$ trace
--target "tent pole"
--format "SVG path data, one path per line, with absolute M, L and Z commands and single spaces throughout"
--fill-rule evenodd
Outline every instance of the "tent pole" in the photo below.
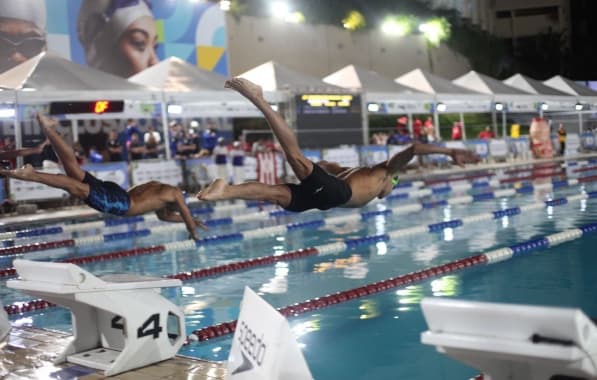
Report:
M 78 124 L 78 120 L 76 119 L 71 119 L 71 131 L 73 138 L 73 143 L 77 143 L 79 140 L 77 124 Z
M 167 109 L 167 105 L 164 92 L 162 92 L 162 99 L 160 104 L 161 106 L 161 115 L 163 130 L 163 137 L 165 150 L 166 160 L 168 160 L 171 158 L 170 145 L 170 138 L 168 126 Z
M 498 136 L 497 125 L 497 117 L 495 109 L 493 109 L 492 112 L 492 125 L 493 131 L 495 136 Z
M 361 93 L 361 97 L 360 98 L 361 102 L 362 124 L 362 132 L 363 144 L 364 146 L 369 145 L 369 115 L 367 106 L 367 102 L 365 101 L 366 95 L 366 93 Z
M 464 116 L 463 112 L 461 112 L 459 113 L 461 128 L 462 126 L 462 140 L 464 141 L 467 139 L 465 122 L 464 121 Z
M 582 119 L 582 112 L 578 112 L 579 126 L 579 134 L 580 136 L 583 132 Z
M 506 138 L 507 131 L 506 120 L 506 114 L 505 110 L 502 110 L 502 137 L 505 138 Z
M 407 126 L 409 134 L 414 137 L 413 122 L 413 117 L 412 113 L 408 113 L 407 115 L 408 119 L 408 126 Z
M 14 118 L 15 144 L 16 149 L 22 149 L 22 132 L 20 120 L 20 109 L 19 104 L 18 93 L 19 92 L 15 91 L 15 114 Z M 16 163 L 18 168 L 23 167 L 23 157 L 18 155 Z
M 436 137 L 436 141 L 438 141 L 441 139 L 439 121 L 439 115 L 437 109 L 437 107 L 435 107 L 434 112 L 434 124 Z

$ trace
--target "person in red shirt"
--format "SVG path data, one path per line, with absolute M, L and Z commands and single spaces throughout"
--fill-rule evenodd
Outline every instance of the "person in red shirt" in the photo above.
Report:
M 459 121 L 455 121 L 453 124 L 452 131 L 452 140 L 462 140 L 462 126 L 460 122 Z
M 491 126 L 486 126 L 484 130 L 479 133 L 478 138 L 481 139 L 491 139 L 495 137 L 494 133 L 493 132 L 490 127 Z

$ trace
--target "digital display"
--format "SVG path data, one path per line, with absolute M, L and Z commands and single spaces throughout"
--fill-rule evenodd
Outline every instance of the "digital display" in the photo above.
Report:
M 344 144 L 363 144 L 362 119 L 362 104 L 360 95 L 356 94 L 302 94 L 296 96 L 296 129 L 301 147 L 310 148 L 333 147 Z
M 297 112 L 300 114 L 336 114 L 357 113 L 361 112 L 360 108 L 360 102 L 355 102 L 354 100 L 359 97 L 349 94 L 304 94 L 299 96 L 297 104 Z
M 50 115 L 77 114 L 93 114 L 116 113 L 122 112 L 124 109 L 124 101 L 100 100 L 95 101 L 65 102 L 51 102 L 49 110 Z

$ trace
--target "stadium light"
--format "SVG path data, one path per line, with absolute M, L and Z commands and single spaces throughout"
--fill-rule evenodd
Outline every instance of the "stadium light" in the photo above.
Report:
M 290 12 L 288 4 L 284 2 L 280 1 L 277 1 L 271 4 L 271 11 L 274 16 L 279 18 L 284 19 L 287 17 Z
M 229 11 L 231 6 L 231 1 L 229 0 L 221 0 L 220 3 L 220 9 L 223 11 Z
M 575 109 L 576 111 L 580 111 L 583 110 L 584 106 L 582 103 L 578 102 L 575 105 Z
M 504 109 L 504 105 L 500 102 L 496 102 L 495 105 L 495 110 L 498 111 L 503 111 Z
M 446 111 L 447 107 L 445 104 L 440 102 L 441 103 L 437 103 L 436 108 L 438 112 L 442 112 Z
M 365 16 L 364 18 L 363 14 L 355 10 L 351 10 L 347 15 L 342 21 L 343 27 L 348 30 L 353 31 L 365 27 L 366 25 Z
M 401 37 L 410 34 L 414 28 L 415 24 L 415 19 L 411 16 L 393 16 L 387 17 L 381 25 L 381 29 L 383 33 L 388 35 Z
M 420 25 L 419 26 L 419 30 L 430 44 L 437 46 L 444 40 L 448 39 L 450 34 L 450 25 L 445 18 L 434 18 Z
M 302 13 L 297 11 L 298 12 L 293 12 L 289 13 L 284 17 L 284 21 L 285 21 L 289 23 L 296 23 L 296 24 L 305 22 L 305 18 L 303 14 Z
M 540 107 L 542 111 L 544 111 L 548 110 L 549 106 L 547 103 L 541 103 Z
M 368 103 L 367 108 L 369 112 L 379 112 L 380 108 L 380 105 L 377 103 Z

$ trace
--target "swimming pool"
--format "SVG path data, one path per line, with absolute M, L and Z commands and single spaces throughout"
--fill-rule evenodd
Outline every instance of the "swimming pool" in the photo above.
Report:
M 476 300 L 580 307 L 589 315 L 597 315 L 597 301 L 593 296 L 597 287 L 590 274 L 597 261 L 591 249 L 597 238 L 590 236 L 499 264 L 460 271 L 310 312 L 289 320 L 315 379 L 467 378 L 479 373 L 435 352 L 432 347 L 421 345 L 419 334 L 426 329 L 418 303 L 425 296 L 445 296 Z M 312 256 L 184 282 L 182 289 L 166 291 L 165 295 L 184 309 L 189 334 L 194 330 L 236 318 L 243 287 L 248 286 L 258 292 L 276 308 L 411 272 L 597 221 L 597 201 L 588 198 L 553 207 L 542 207 L 513 216 L 441 230 L 435 233 L 414 233 L 386 241 L 371 241 L 334 254 Z M 168 275 L 268 255 L 365 236 L 376 236 L 397 230 L 467 217 L 491 211 L 509 209 L 543 201 L 545 194 L 522 193 L 509 197 L 500 197 L 462 205 L 432 207 L 410 214 L 386 214 L 384 209 L 413 204 L 412 200 L 399 200 L 372 205 L 361 211 L 370 212 L 368 219 L 295 230 L 260 239 L 233 240 L 175 252 L 167 251 L 84 264 L 84 268 L 98 275 L 123 271 L 153 275 Z M 183 232 L 174 231 L 109 242 L 102 247 L 65 248 L 29 253 L 32 257 L 57 259 L 73 256 L 87 256 L 139 246 L 144 247 L 187 238 Z M 317 212 L 275 218 L 232 226 L 214 226 L 210 234 L 222 236 L 240 231 L 250 231 L 280 223 L 297 223 L 354 214 L 355 210 L 336 210 L 325 214 Z M 17 323 L 70 331 L 70 314 L 59 307 L 10 316 Z M 226 360 L 231 336 L 204 342 L 195 342 L 183 347 L 180 353 L 210 360 Z M 141 230 L 158 222 L 150 221 L 101 229 L 87 229 L 74 234 L 78 236 Z M 557 188 L 551 196 L 557 198 L 597 190 L 597 185 L 589 184 Z M 0 297 L 5 304 L 28 300 L 26 296 L 1 288 Z M 45 236 L 17 239 L 16 243 L 69 238 L 68 233 L 50 238 Z M 423 201 L 453 198 L 463 194 L 439 192 Z M 11 260 L 5 257 L 3 264 L 8 267 Z M 588 171 L 577 174 L 590 175 L 596 174 Z

